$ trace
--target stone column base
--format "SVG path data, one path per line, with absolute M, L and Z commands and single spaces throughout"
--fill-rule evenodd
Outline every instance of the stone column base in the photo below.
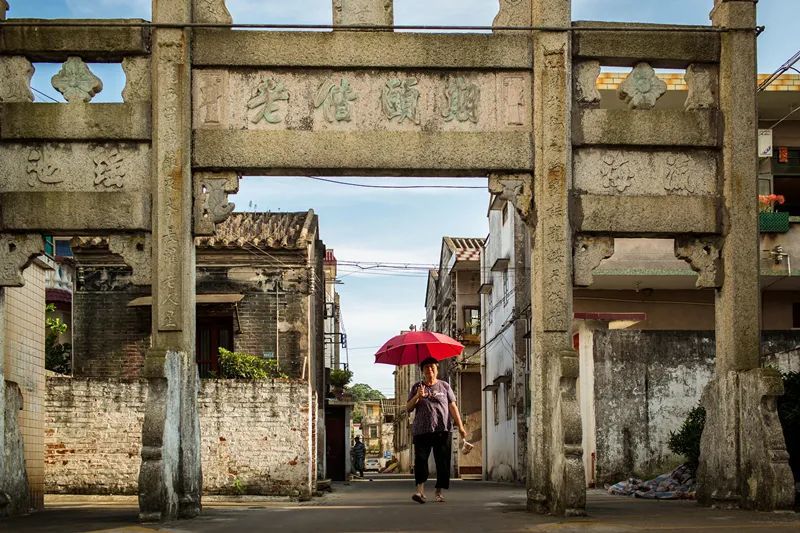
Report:
M 698 473 L 698 501 L 703 505 L 725 508 L 737 508 L 770 511 L 793 508 L 794 502 L 794 480 L 788 461 L 788 455 L 776 406 L 776 398 L 784 393 L 781 376 L 776 370 L 760 368 L 747 371 L 731 371 L 714 377 L 705 389 L 701 402 L 706 411 L 706 422 L 701 441 L 701 452 Z
M 2 380 L 0 375 L 0 393 L 4 392 L 0 406 L 4 406 L 4 411 L 2 415 L 4 419 L 4 434 L 0 436 L 3 440 L 0 443 L 4 445 L 0 452 L 3 457 L 0 463 L 0 490 L 0 518 L 24 514 L 30 511 L 30 502 L 29 487 L 24 457 L 23 439 L 18 423 L 18 414 L 22 406 L 23 398 L 17 383 Z

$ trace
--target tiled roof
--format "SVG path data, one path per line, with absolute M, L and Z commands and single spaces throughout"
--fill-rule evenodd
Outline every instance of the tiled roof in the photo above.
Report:
M 223 222 L 217 225 L 214 236 L 196 237 L 195 242 L 198 248 L 226 249 L 239 248 L 246 244 L 270 249 L 299 249 L 307 246 L 309 238 L 313 238 L 316 223 L 316 219 L 313 209 L 306 212 L 252 213 L 234 213 Z M 108 237 L 74 237 L 71 246 L 76 249 L 99 249 L 108 247 Z
M 766 91 L 800 91 L 800 74 L 791 74 L 785 73 L 766 88 Z M 628 72 L 605 72 L 600 74 L 597 80 L 597 88 L 603 90 L 617 90 L 621 84 L 628 76 Z M 669 90 L 673 90 L 684 91 L 688 90 L 683 73 L 658 73 L 657 77 L 666 82 Z M 760 84 L 768 78 L 771 74 L 758 74 L 758 84 Z
M 316 221 L 313 209 L 306 212 L 250 213 L 234 213 L 222 223 L 216 226 L 215 235 L 196 238 L 196 245 L 201 248 L 239 248 L 246 244 L 275 249 L 299 249 L 307 245 L 309 238 L 313 236 L 313 232 Z
M 445 242 L 451 251 L 455 254 L 457 262 L 466 261 L 480 261 L 480 256 L 484 241 L 483 237 L 481 238 L 444 237 Z
M 330 264 L 334 265 L 338 262 L 334 254 L 334 250 L 330 248 L 326 248 L 325 253 L 324 263 L 326 264 Z

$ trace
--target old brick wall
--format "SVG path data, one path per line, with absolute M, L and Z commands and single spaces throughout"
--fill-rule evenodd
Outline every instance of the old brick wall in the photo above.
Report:
M 49 493 L 96 494 L 136 494 L 141 448 L 141 430 L 147 393 L 147 381 L 138 379 L 47 377 L 45 440 L 45 489 Z
M 661 473 L 680 463 L 681 459 L 670 452 L 667 445 L 670 432 L 679 429 L 689 411 L 698 404 L 700 397 L 714 370 L 715 342 L 714 333 L 709 331 L 594 330 L 594 379 L 597 469 L 597 481 L 601 483 L 618 481 L 634 475 L 642 477 Z M 794 332 L 770 332 L 763 333 L 764 365 L 771 365 L 783 371 L 800 369 L 800 350 L 790 350 L 800 344 L 800 335 Z
M 203 380 L 198 400 L 202 438 L 202 463 L 204 491 L 213 494 L 307 495 L 311 490 L 313 481 L 312 402 L 307 383 L 298 381 Z M 147 390 L 146 380 L 132 379 L 49 377 L 47 384 L 47 411 L 45 444 L 46 490 L 52 493 L 118 494 L 136 494 L 141 448 L 141 429 Z
M 128 307 L 129 303 L 137 297 L 149 295 L 149 287 L 142 288 L 129 285 L 129 271 L 118 268 L 91 269 L 81 268 L 77 287 L 73 298 L 73 375 L 83 377 L 109 377 L 132 378 L 140 376 L 144 361 L 144 357 L 150 345 L 151 306 Z

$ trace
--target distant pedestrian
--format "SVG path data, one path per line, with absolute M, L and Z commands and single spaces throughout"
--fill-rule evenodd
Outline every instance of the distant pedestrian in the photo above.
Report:
M 365 460 L 366 450 L 365 445 L 361 441 L 360 436 L 355 436 L 355 443 L 351 449 L 351 453 L 353 461 L 353 470 L 359 473 L 360 477 L 364 477 Z
M 442 489 L 449 489 L 451 454 L 451 433 L 454 420 L 462 439 L 466 439 L 466 432 L 451 388 L 447 382 L 438 380 L 438 360 L 429 357 L 420 363 L 424 380 L 413 385 L 408 396 L 407 411 L 416 411 L 412 429 L 415 450 L 414 467 L 416 490 L 411 499 L 421 504 L 425 503 L 424 484 L 429 475 L 428 460 L 432 450 L 436 466 L 436 474 L 435 497 L 437 502 L 444 502 Z

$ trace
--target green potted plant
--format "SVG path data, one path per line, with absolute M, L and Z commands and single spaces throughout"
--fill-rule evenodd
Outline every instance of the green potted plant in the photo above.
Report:
M 334 395 L 339 398 L 343 395 L 345 386 L 352 380 L 353 372 L 346 369 L 334 369 L 330 371 L 329 383 L 333 390 Z
M 784 233 L 789 231 L 789 212 L 779 212 L 775 210 L 775 205 L 783 205 L 786 199 L 781 195 L 772 194 L 768 195 L 758 195 L 759 209 L 759 228 L 761 232 L 778 233 Z

